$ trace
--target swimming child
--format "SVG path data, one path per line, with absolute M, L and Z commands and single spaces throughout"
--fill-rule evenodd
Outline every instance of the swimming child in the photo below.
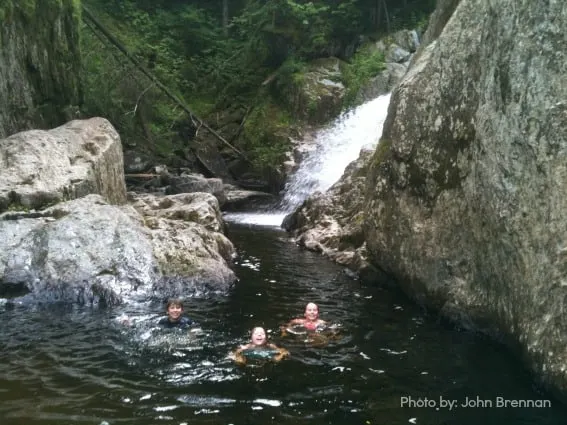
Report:
M 278 362 L 284 358 L 289 356 L 289 351 L 284 348 L 277 347 L 276 345 L 268 342 L 265 330 L 261 327 L 255 327 L 252 331 L 250 343 L 247 344 L 240 347 L 234 352 L 234 357 L 237 364 L 246 364 L 247 358 L 264 359 L 268 360 L 269 359 Z
M 158 323 L 161 326 L 167 328 L 187 328 L 197 324 L 193 320 L 188 317 L 183 315 L 184 309 L 183 302 L 177 298 L 173 298 L 168 300 L 166 308 L 167 317 L 162 318 Z
M 299 325 L 303 326 L 307 330 L 312 331 L 316 331 L 326 326 L 327 322 L 319 318 L 319 311 L 318 306 L 314 303 L 311 302 L 306 305 L 304 314 L 304 318 L 297 318 L 293 319 L 286 325 L 281 329 L 283 330 L 295 326 Z

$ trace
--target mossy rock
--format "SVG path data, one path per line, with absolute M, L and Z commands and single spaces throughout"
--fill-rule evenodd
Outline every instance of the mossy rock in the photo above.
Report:
M 294 120 L 302 121 L 312 124 L 319 124 L 324 123 L 335 117 L 341 112 L 345 88 L 342 82 L 343 78 L 342 71 L 344 64 L 338 58 L 324 58 L 315 60 L 309 63 L 303 63 L 283 64 L 276 82 L 273 86 L 273 97 L 284 105 Z M 292 71 L 287 70 L 292 67 Z
M 81 66 L 79 39 L 81 12 L 80 0 L 0 0 L 0 20 L 2 24 L 0 31 L 0 67 L 6 67 L 6 58 L 13 58 L 5 71 L 9 82 L 0 95 L 5 100 L 4 107 L 0 114 L 0 138 L 29 128 L 53 128 L 75 117 L 70 116 L 70 106 L 79 104 L 81 93 L 79 73 Z M 18 49 L 14 46 L 24 46 Z

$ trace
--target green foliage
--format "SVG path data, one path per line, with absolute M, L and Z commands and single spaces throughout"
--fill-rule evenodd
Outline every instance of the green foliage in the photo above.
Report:
M 39 19 L 43 19 L 50 20 L 54 18 L 66 8 L 71 8 L 73 18 L 78 21 L 80 18 L 81 0 L 0 0 L 0 21 L 5 22 L 10 20 L 14 13 L 18 13 L 29 22 Z
M 230 0 L 230 20 L 228 28 L 222 28 L 222 1 L 195 0 L 84 0 L 102 22 L 141 63 L 157 76 L 159 80 L 202 117 L 222 109 L 241 105 L 253 111 L 247 120 L 243 133 L 244 143 L 256 165 L 275 164 L 281 159 L 287 143 L 281 136 L 291 120 L 275 102 L 283 104 L 281 97 L 268 100 L 267 82 L 275 75 L 270 94 L 289 93 L 290 89 L 301 85 L 308 60 L 342 54 L 348 60 L 361 34 L 384 32 L 386 17 L 376 9 L 380 2 L 370 0 Z M 84 55 L 83 77 L 86 114 L 108 116 L 127 143 L 146 144 L 164 156 L 180 142 L 176 128 L 191 121 L 143 75 L 130 64 L 112 47 L 84 30 L 82 44 Z M 355 54 L 345 72 L 349 103 L 353 101 L 360 86 L 383 68 L 383 58 L 368 51 Z M 418 26 L 423 24 L 434 0 L 386 0 L 390 28 L 406 25 Z M 0 0 L 0 15 L 5 8 L 14 0 Z M 315 104 L 307 104 L 304 108 L 315 108 Z M 264 99 L 258 106 L 257 98 Z M 62 0 L 73 3 L 79 0 Z M 33 0 L 21 0 L 22 4 Z
M 302 58 L 312 58 L 330 55 L 330 48 L 335 44 L 343 42 L 349 42 L 361 27 L 360 23 L 360 12 L 355 6 L 355 2 L 351 1 L 339 2 L 338 5 L 328 1 L 272 0 L 265 1 L 251 0 L 241 14 L 233 19 L 233 25 L 235 32 L 242 40 L 246 40 L 256 53 L 257 59 L 268 66 L 276 67 L 285 61 L 288 55 L 292 55 Z M 345 19 L 350 21 L 348 25 L 344 25 Z
M 306 62 L 294 56 L 290 56 L 278 70 L 278 81 L 283 82 L 288 82 L 295 85 L 301 83 L 304 75 L 308 67 Z
M 287 59 L 278 70 L 273 87 L 272 93 L 277 100 L 282 103 L 289 101 L 289 94 L 297 90 L 303 83 L 308 67 L 307 63 L 293 56 Z
M 290 125 L 289 114 L 275 104 L 266 95 L 263 102 L 257 105 L 251 113 L 246 122 L 244 129 L 246 144 L 245 149 L 249 152 L 251 161 L 258 169 L 277 168 L 285 159 L 286 152 L 290 150 L 290 144 L 288 136 Z
M 430 13 L 435 9 L 436 0 L 407 0 L 403 1 L 395 0 L 386 0 L 388 13 L 387 17 L 382 11 L 378 22 L 373 22 L 373 26 L 374 32 L 380 36 L 400 30 L 405 29 L 417 29 L 420 33 L 424 31 Z M 359 0 L 363 3 L 373 0 Z
M 29 20 L 33 19 L 34 15 L 35 15 L 36 5 L 36 1 L 32 0 L 24 0 L 26 1 L 19 2 L 15 4 L 16 10 L 17 10 L 24 16 Z
M 385 68 L 385 62 L 383 54 L 377 51 L 368 48 L 359 50 L 354 56 L 351 61 L 343 70 L 344 83 L 347 89 L 345 100 L 345 106 L 351 106 L 360 90 L 372 77 L 376 75 Z
M 176 124 L 190 118 L 151 81 L 119 52 L 103 38 L 89 30 L 84 32 L 81 41 L 83 53 L 83 69 L 82 76 L 84 92 L 83 113 L 88 116 L 98 115 L 106 117 L 117 127 L 125 144 L 138 146 L 166 158 L 180 144 L 186 145 L 187 140 L 183 140 L 176 130 Z M 157 20 L 146 11 L 140 9 L 131 1 L 120 2 L 112 16 L 103 12 L 101 6 L 110 7 L 111 1 L 102 0 L 90 5 L 98 18 L 140 62 L 181 99 L 195 87 L 183 79 L 183 71 L 187 66 L 185 51 L 186 47 L 181 38 L 181 25 L 186 14 L 178 16 L 173 12 L 159 11 Z M 207 103 L 199 97 L 197 104 L 199 112 L 206 112 Z M 191 99 L 185 102 L 191 106 Z M 192 18 L 198 15 L 189 14 Z
M 196 56 L 191 69 L 186 69 L 184 75 L 194 82 L 194 90 L 202 97 L 216 99 L 215 106 L 222 107 L 235 102 L 240 103 L 247 103 L 255 96 L 255 92 L 268 73 L 268 69 L 260 63 L 254 61 L 254 49 L 249 45 L 243 45 L 233 40 L 226 40 L 218 43 L 214 48 L 208 49 L 200 55 Z

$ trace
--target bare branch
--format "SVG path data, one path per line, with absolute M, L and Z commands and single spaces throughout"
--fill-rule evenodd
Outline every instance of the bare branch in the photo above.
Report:
M 137 111 L 139 103 L 142 98 L 148 90 L 154 86 L 154 83 L 152 83 L 152 84 L 142 91 L 138 97 L 134 108 L 132 111 L 125 113 L 125 115 L 133 114 L 135 115 Z

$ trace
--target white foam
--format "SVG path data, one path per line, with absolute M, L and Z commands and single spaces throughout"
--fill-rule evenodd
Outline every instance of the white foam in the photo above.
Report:
M 281 225 L 287 213 L 275 212 L 277 213 L 226 213 L 223 217 L 227 222 L 231 222 L 241 224 L 250 224 L 258 226 L 262 226 L 280 228 Z
M 339 180 L 347 166 L 358 157 L 362 148 L 374 149 L 380 139 L 390 100 L 390 93 L 365 103 L 349 112 L 338 117 L 332 125 L 317 132 L 315 138 L 315 148 L 306 154 L 298 169 L 291 177 L 286 185 L 283 203 L 285 211 L 290 212 L 298 206 L 310 195 L 317 191 L 324 192 Z
M 253 402 L 255 403 L 267 405 L 275 407 L 281 406 L 282 402 L 278 400 L 264 399 L 255 399 Z
M 316 191 L 324 192 L 339 180 L 347 166 L 358 157 L 362 148 L 375 149 L 381 136 L 390 100 L 390 93 L 365 103 L 339 117 L 330 125 L 316 132 L 314 144 L 302 160 L 297 170 L 289 179 L 285 186 L 283 198 L 280 207 L 272 212 L 256 213 L 245 212 L 237 213 L 226 213 L 223 218 L 228 222 L 266 227 L 280 228 L 285 216 L 296 209 L 301 203 Z

